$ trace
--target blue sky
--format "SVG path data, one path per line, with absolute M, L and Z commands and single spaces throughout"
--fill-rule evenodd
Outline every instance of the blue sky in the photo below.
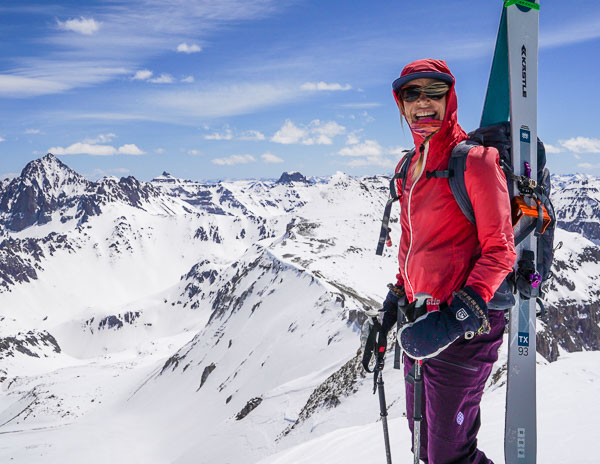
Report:
M 503 1 L 434 0 L 425 2 L 265 0 L 131 0 L 31 2 L 4 0 L 0 5 L 0 178 L 17 175 L 26 163 L 51 151 L 74 169 L 92 179 L 107 175 L 132 175 L 146 181 L 166 171 L 178 177 L 197 179 L 274 178 L 284 171 L 298 170 L 307 175 L 324 176 L 341 170 L 352 175 L 390 173 L 403 150 L 411 145 L 410 131 L 401 127 L 390 84 L 408 61 L 428 57 L 446 60 L 457 80 L 460 124 L 469 131 L 478 125 Z M 600 2 L 589 0 L 573 1 L 543 0 L 540 13 L 539 100 L 538 134 L 548 146 L 548 163 L 553 172 L 600 174 L 600 145 L 598 77 L 600 73 Z

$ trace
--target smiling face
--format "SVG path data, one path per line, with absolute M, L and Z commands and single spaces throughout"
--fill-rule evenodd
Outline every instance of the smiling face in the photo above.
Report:
M 409 125 L 424 119 L 431 119 L 443 121 L 446 109 L 446 96 L 438 100 L 428 98 L 422 91 L 419 98 L 412 102 L 401 100 L 403 113 Z M 429 78 L 420 78 L 412 80 L 406 84 L 403 88 L 412 87 L 422 87 L 439 81 Z

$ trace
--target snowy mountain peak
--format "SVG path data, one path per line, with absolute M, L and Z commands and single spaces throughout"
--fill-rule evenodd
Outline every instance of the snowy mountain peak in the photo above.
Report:
M 43 190 L 48 194 L 57 197 L 63 192 L 67 194 L 73 193 L 71 191 L 67 191 L 66 186 L 85 186 L 88 182 L 84 177 L 74 171 L 52 154 L 49 153 L 43 157 L 32 161 L 25 166 L 21 173 L 20 178 L 26 185 L 34 185 Z

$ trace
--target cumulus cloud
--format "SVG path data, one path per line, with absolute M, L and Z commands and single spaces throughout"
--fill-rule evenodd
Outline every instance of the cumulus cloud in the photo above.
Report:
M 342 149 L 338 151 L 338 154 L 344 156 L 358 157 L 363 156 L 380 156 L 384 154 L 384 151 L 382 147 L 377 141 L 373 140 L 366 140 L 360 143 L 355 143 Z
M 277 163 L 281 163 L 285 160 L 271 153 L 265 153 L 261 155 L 261 157 L 265 163 L 270 163 L 268 164 Z
M 195 156 L 202 155 L 202 152 L 199 150 L 195 149 L 191 149 L 186 152 L 190 155 Z
M 0 137 L 0 142 L 4 142 L 6 139 L 2 137 Z
M 91 35 L 97 32 L 100 28 L 101 23 L 96 21 L 92 18 L 87 18 L 83 17 L 68 20 L 63 22 L 57 19 L 58 28 L 66 31 L 70 31 L 85 35 Z
M 349 91 L 352 87 L 348 84 L 342 85 L 338 83 L 328 83 L 322 81 L 318 82 L 309 82 L 303 83 L 300 87 L 301 90 L 310 91 Z
M 200 52 L 203 50 L 202 49 L 199 45 L 195 44 L 188 44 L 184 42 L 184 43 L 179 44 L 177 47 L 177 52 L 190 54 L 191 53 L 195 53 Z
M 181 79 L 181 82 L 186 83 L 193 83 L 195 81 L 194 77 L 190 75 L 190 76 L 185 77 Z
M 133 77 L 131 78 L 134 80 L 146 80 L 152 77 L 153 73 L 153 72 L 147 69 L 137 71 Z
M 600 153 L 600 139 L 583 137 L 579 136 L 580 137 L 571 138 L 566 140 L 562 140 L 559 142 L 561 146 L 570 151 L 576 153 Z
M 159 76 L 151 79 L 149 79 L 149 82 L 160 84 L 167 84 L 175 82 L 173 76 L 167 73 L 163 73 Z
M 205 135 L 204 134 L 204 139 L 209 140 L 229 140 L 233 139 L 233 135 L 231 130 L 227 129 L 224 133 L 220 133 L 216 132 L 211 134 Z
M 292 121 L 286 120 L 285 124 L 272 136 L 271 141 L 283 144 L 297 144 L 312 145 L 316 144 L 325 145 L 331 145 L 333 137 L 345 133 L 346 127 L 339 125 L 336 121 L 322 122 L 319 120 L 314 120 L 306 126 L 300 127 L 296 126 Z
M 246 164 L 251 162 L 255 162 L 257 160 L 253 156 L 248 154 L 242 155 L 233 155 L 228 157 L 220 158 L 216 158 L 212 160 L 213 164 L 224 166 L 231 166 L 239 164 Z
M 544 143 L 544 145 L 546 153 L 550 154 L 554 154 L 562 152 L 560 148 L 550 144 Z
M 76 155 L 85 154 L 95 156 L 133 155 L 143 155 L 146 153 L 134 144 L 125 144 L 118 147 L 104 144 L 115 138 L 115 134 L 110 133 L 108 134 L 100 134 L 98 137 L 85 139 L 83 141 L 72 144 L 67 147 L 62 147 L 58 146 L 49 148 L 47 151 L 56 155 Z

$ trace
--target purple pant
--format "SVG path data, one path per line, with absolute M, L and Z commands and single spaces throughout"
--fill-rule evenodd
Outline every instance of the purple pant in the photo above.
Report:
M 477 435 L 480 425 L 480 404 L 485 384 L 498 357 L 498 350 L 501 344 L 505 323 L 503 311 L 490 310 L 489 315 L 491 330 L 489 334 L 478 336 L 470 340 L 461 337 L 436 357 L 423 362 L 423 393 L 421 431 L 421 460 L 429 464 L 493 464 L 477 446 Z M 414 386 L 406 381 L 406 408 L 409 427 L 413 433 Z M 404 355 L 404 370 L 406 376 L 411 369 L 413 360 Z

